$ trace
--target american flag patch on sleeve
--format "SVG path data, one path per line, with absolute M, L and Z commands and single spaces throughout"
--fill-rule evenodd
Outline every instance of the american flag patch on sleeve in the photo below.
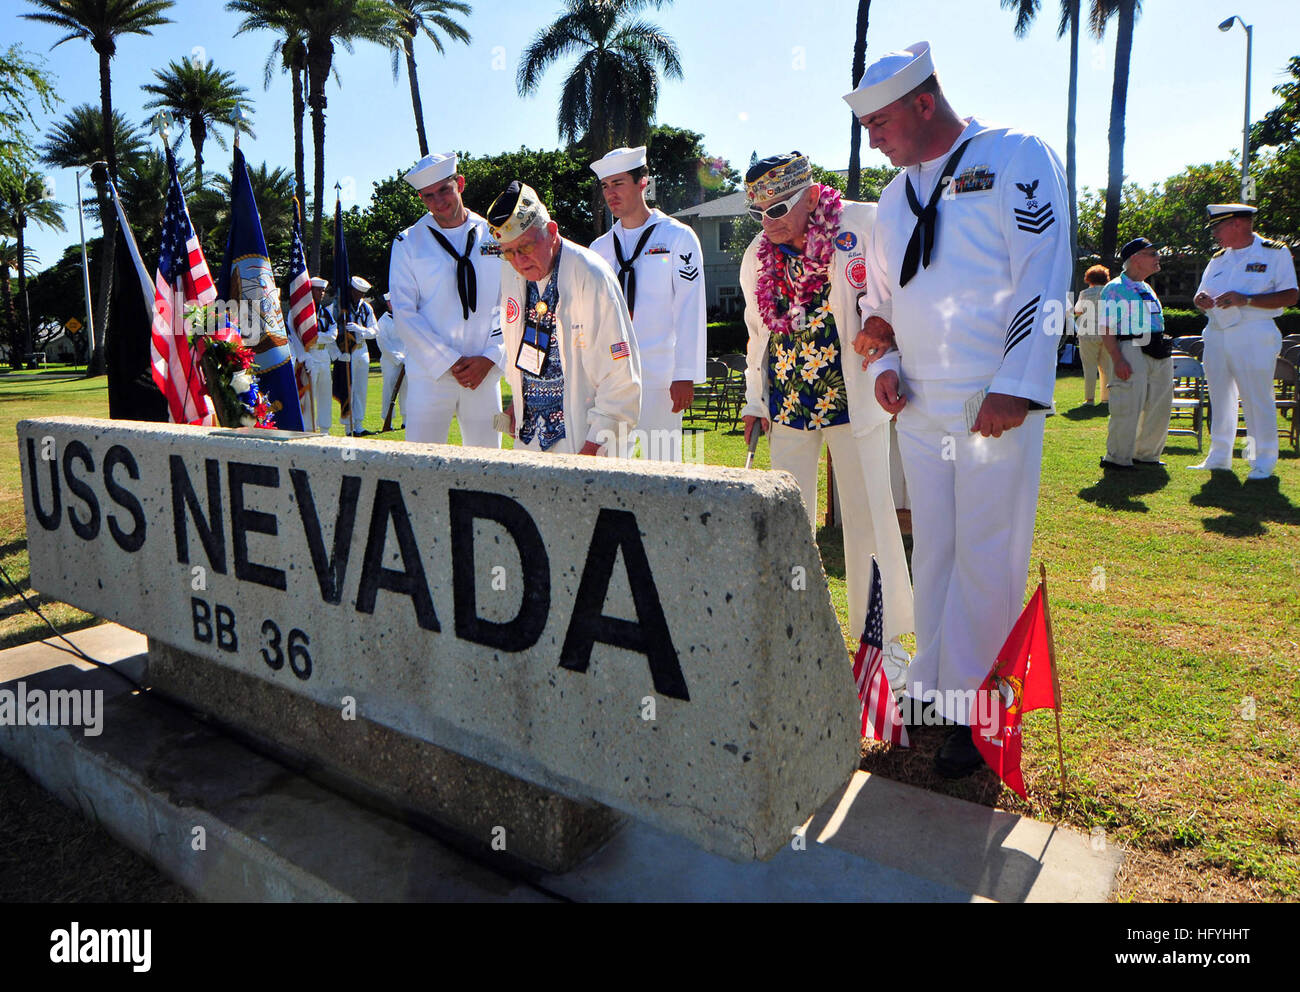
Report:
M 630 354 L 629 343 L 622 341 L 611 346 L 610 350 L 612 358 L 616 360 L 627 358 Z

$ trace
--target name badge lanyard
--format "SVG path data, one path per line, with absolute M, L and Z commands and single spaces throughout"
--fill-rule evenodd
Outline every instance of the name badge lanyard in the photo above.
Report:
M 539 301 L 528 309 L 516 364 L 519 369 L 535 376 L 541 375 L 555 326 L 558 297 L 558 264 L 545 294 L 539 293 Z M 549 304 L 544 296 L 551 296 Z

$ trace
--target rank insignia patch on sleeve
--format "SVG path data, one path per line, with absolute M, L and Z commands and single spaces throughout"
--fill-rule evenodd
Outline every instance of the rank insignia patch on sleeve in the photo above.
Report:
M 1016 188 L 1026 196 L 1025 208 L 1015 208 L 1014 213 L 1017 226 L 1020 230 L 1039 235 L 1053 224 L 1055 219 L 1050 201 L 1041 205 L 1034 197 L 1040 181 L 1036 179 L 1029 183 L 1016 183 Z

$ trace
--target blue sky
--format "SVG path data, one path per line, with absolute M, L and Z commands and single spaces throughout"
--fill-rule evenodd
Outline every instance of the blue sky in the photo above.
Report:
M 706 149 L 744 170 L 750 155 L 799 148 L 830 169 L 847 166 L 850 116 L 840 96 L 848 90 L 856 0 L 679 0 L 647 14 L 677 41 L 686 78 L 662 85 L 657 120 L 704 133 Z M 1255 26 L 1251 99 L 1254 120 L 1277 103 L 1270 89 L 1281 81 L 1288 58 L 1300 52 L 1300 5 L 1282 0 L 1146 0 L 1135 31 L 1124 170 L 1133 181 L 1155 183 L 1191 164 L 1227 158 L 1241 146 L 1246 36 L 1239 26 L 1220 34 L 1216 24 L 1235 13 Z M 1045 0 L 1038 22 L 1024 40 L 1014 38 L 1011 15 L 994 0 L 874 0 L 868 36 L 868 60 L 921 39 L 930 41 L 941 81 L 956 110 L 1036 132 L 1064 154 L 1069 41 L 1055 38 L 1058 4 Z M 520 147 L 557 148 L 556 105 L 567 61 L 549 71 L 539 95 L 521 100 L 514 88 L 520 50 L 561 10 L 560 0 L 471 0 L 471 45 L 449 44 L 444 58 L 423 38 L 415 49 L 431 147 L 489 154 Z M 274 38 L 268 34 L 232 35 L 239 20 L 215 0 L 180 0 L 171 14 L 176 23 L 121 40 L 113 68 L 113 106 L 137 120 L 144 120 L 142 85 L 173 58 L 201 56 L 232 72 L 253 97 L 256 137 L 241 142 L 250 162 L 293 167 L 289 77 L 277 74 L 264 91 L 263 69 Z M 343 88 L 329 83 L 326 139 L 327 187 L 341 180 L 365 204 L 372 182 L 409 165 L 418 155 L 405 69 L 394 83 L 388 52 L 363 44 L 335 57 Z M 50 51 L 60 33 L 17 16 L 31 7 L 22 0 L 0 0 L 0 45 L 15 41 L 46 57 L 64 103 L 42 125 L 83 101 L 99 105 L 97 60 L 88 43 L 74 40 Z M 1104 186 L 1115 25 L 1100 43 L 1085 33 L 1081 46 L 1078 137 L 1080 186 Z M 73 172 L 53 172 L 55 197 L 65 203 L 69 234 L 28 233 L 43 268 L 77 235 Z M 204 151 L 208 171 L 226 167 L 228 155 L 210 142 Z M 864 148 L 864 165 L 886 165 L 883 156 Z

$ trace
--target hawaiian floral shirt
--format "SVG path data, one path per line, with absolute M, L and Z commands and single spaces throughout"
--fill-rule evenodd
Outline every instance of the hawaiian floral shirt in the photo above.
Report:
M 840 342 L 829 299 L 830 286 L 829 279 L 812 301 L 803 327 L 794 334 L 773 334 L 769 337 L 768 350 L 769 409 L 772 422 L 798 429 L 813 430 L 849 423 L 847 396 L 840 352 Z

